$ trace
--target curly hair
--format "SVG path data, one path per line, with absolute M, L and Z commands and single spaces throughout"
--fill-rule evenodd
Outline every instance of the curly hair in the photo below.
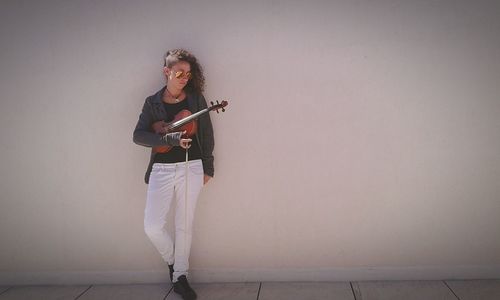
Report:
M 188 91 L 192 92 L 199 93 L 203 92 L 205 83 L 205 79 L 202 67 L 194 55 L 184 49 L 174 49 L 166 52 L 164 59 L 164 66 L 170 68 L 181 60 L 190 64 L 192 78 L 188 82 L 185 88 Z

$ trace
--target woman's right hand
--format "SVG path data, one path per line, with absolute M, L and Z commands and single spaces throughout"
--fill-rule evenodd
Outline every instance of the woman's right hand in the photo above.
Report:
M 188 138 L 181 138 L 180 141 L 179 146 L 180 146 L 185 149 L 187 149 L 191 146 L 190 142 L 191 144 L 192 139 Z M 185 135 L 186 133 L 186 131 L 184 131 L 183 130 L 182 135 Z
M 182 138 L 180 141 L 180 146 L 185 149 L 188 149 L 191 145 L 191 143 L 192 139 L 186 138 Z

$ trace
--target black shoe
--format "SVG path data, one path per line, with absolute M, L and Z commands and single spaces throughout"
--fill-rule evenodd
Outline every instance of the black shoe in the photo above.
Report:
M 173 282 L 173 281 L 174 265 L 168 265 L 169 270 L 169 274 L 171 282 Z
M 183 300 L 193 300 L 197 299 L 197 296 L 195 292 L 190 286 L 185 275 L 181 275 L 178 279 L 178 281 L 173 283 L 174 288 L 174 292 L 175 292 L 180 295 L 181 295 Z

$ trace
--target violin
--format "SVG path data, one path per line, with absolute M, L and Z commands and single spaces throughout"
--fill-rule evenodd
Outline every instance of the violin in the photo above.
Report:
M 218 114 L 220 110 L 225 113 L 225 108 L 228 104 L 228 102 L 224 100 L 220 104 L 217 100 L 215 105 L 212 101 L 211 103 L 211 107 L 206 108 L 197 112 L 193 114 L 188 110 L 185 109 L 176 114 L 173 120 L 169 123 L 162 121 L 158 121 L 152 124 L 152 130 L 157 134 L 163 135 L 168 133 L 177 132 L 181 132 L 186 131 L 182 138 L 187 138 L 191 137 L 196 134 L 197 130 L 197 119 L 201 116 L 215 110 Z M 153 153 L 166 153 L 171 150 L 174 146 L 165 145 L 153 147 Z

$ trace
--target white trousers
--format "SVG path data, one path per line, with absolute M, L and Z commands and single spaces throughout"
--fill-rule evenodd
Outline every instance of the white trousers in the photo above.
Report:
M 203 185 L 203 168 L 201 160 L 188 161 L 187 192 L 186 191 L 186 162 L 165 164 L 155 163 L 153 166 L 149 181 L 145 211 L 144 224 L 144 228 L 147 235 L 161 255 L 165 262 L 170 265 L 174 264 L 174 271 L 173 280 L 175 283 L 180 275 L 188 275 L 190 250 L 192 238 L 192 228 L 194 215 L 198 197 Z M 176 205 L 175 214 L 175 242 L 165 228 L 167 221 L 167 215 L 174 200 Z

